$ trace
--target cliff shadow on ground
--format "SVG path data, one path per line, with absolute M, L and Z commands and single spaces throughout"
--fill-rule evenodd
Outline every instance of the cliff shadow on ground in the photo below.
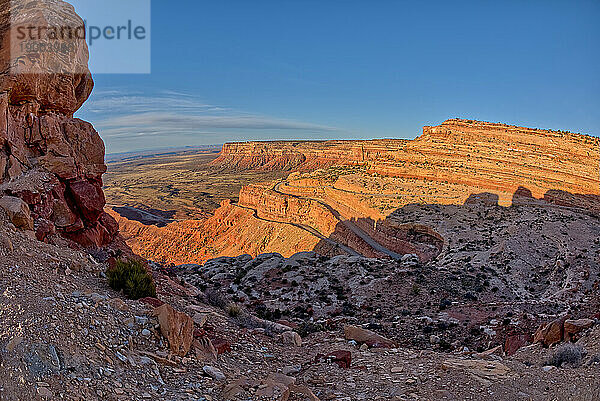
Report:
M 340 221 L 328 239 L 321 240 L 314 248 L 315 252 L 325 255 L 348 254 L 347 247 L 366 257 L 384 257 L 398 259 L 407 254 L 416 254 L 422 262 L 429 262 L 438 257 L 449 244 L 454 231 L 459 230 L 461 224 L 464 229 L 472 228 L 474 234 L 485 227 L 487 234 L 481 234 L 480 241 L 484 241 L 501 226 L 493 223 L 505 223 L 519 226 L 524 212 L 535 215 L 541 220 L 549 207 L 556 211 L 565 210 L 565 215 L 573 213 L 586 215 L 596 219 L 600 217 L 600 196 L 593 194 L 574 194 L 566 191 L 556 190 L 548 190 L 541 199 L 535 198 L 530 190 L 521 186 L 513 193 L 511 205 L 507 207 L 499 205 L 499 198 L 497 194 L 487 192 L 471 194 L 462 205 L 425 204 L 410 204 L 395 210 L 386 219 L 377 221 L 371 218 L 362 218 Z M 528 228 L 524 227 L 515 233 L 526 235 Z M 495 212 L 503 218 L 483 217 Z

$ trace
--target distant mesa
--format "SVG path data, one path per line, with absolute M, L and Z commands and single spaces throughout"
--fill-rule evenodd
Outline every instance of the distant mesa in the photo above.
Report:
M 366 165 L 369 172 L 386 176 L 444 183 L 467 189 L 459 192 L 478 193 L 483 189 L 502 193 L 499 200 L 506 203 L 519 186 L 528 187 L 534 196 L 541 197 L 550 189 L 558 189 L 575 193 L 599 194 L 600 184 L 598 171 L 600 160 L 600 143 L 598 138 L 566 132 L 519 127 L 510 125 L 459 119 L 450 119 L 438 126 L 424 126 L 422 135 L 414 140 L 390 139 L 377 140 L 240 142 L 225 144 L 220 156 L 213 162 L 214 166 L 233 169 L 284 169 L 288 171 L 310 171 L 335 165 Z

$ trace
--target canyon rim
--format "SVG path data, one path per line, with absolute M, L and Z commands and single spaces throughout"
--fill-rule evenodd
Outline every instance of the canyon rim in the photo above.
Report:
M 550 62 L 534 76 L 519 63 L 505 64 L 504 57 L 489 57 L 479 40 L 495 30 L 500 9 L 449 10 L 441 1 L 427 13 L 434 39 L 420 34 L 413 46 L 395 29 L 422 30 L 422 22 L 407 19 L 357 2 L 331 12 L 331 4 L 240 3 L 224 12 L 219 3 L 182 2 L 182 11 L 165 2 L 154 2 L 152 34 L 149 0 L 101 3 L 104 9 L 91 14 L 85 3 L 56 0 L 0 0 L 0 400 L 362 401 L 405 400 L 600 400 L 600 138 L 590 135 L 444 116 L 458 104 L 504 111 L 491 96 L 479 97 L 470 85 L 481 71 L 460 72 L 465 57 L 437 47 L 456 36 L 476 49 L 469 64 L 481 59 L 499 98 L 503 96 L 494 62 L 518 70 L 512 79 L 531 90 L 542 77 L 545 87 L 582 90 L 571 78 L 560 82 L 545 75 L 557 67 Z M 363 139 L 325 121 L 344 121 L 381 130 L 385 107 L 370 108 L 365 88 L 378 94 L 378 104 L 398 105 L 384 88 L 398 81 L 423 109 L 396 112 L 404 118 L 438 109 L 415 138 Z M 564 96 L 585 111 L 578 114 L 565 102 L 559 116 L 551 116 L 551 96 L 537 96 L 542 108 L 511 95 L 516 106 L 528 104 L 534 119 L 594 125 L 584 114 L 595 100 Z M 155 67 L 148 75 L 92 74 L 102 46 L 110 44 L 115 62 L 148 60 L 151 36 Z M 113 18 L 94 44 L 79 37 L 22 37 L 18 28 L 29 27 L 51 34 L 56 26 L 79 28 L 106 12 Z M 581 15 L 565 36 L 584 44 L 567 49 L 578 53 L 593 35 L 579 32 L 597 9 L 571 4 L 562 14 L 577 10 Z M 143 39 L 109 38 L 122 19 L 144 29 Z M 240 108 L 211 105 L 180 89 L 188 90 L 236 100 Z M 511 24 L 535 30 L 537 20 L 512 13 Z M 517 47 L 539 34 L 511 39 L 512 30 L 501 29 L 502 39 Z M 440 84 L 434 100 L 422 100 L 434 76 Z M 553 30 L 558 13 L 548 6 L 544 30 Z M 322 112 L 333 115 L 317 123 L 303 121 Z M 275 116 L 241 110 L 251 105 L 256 110 L 271 108 Z M 537 45 L 525 49 L 545 60 Z M 449 91 L 460 77 L 465 89 Z M 106 156 L 107 150 L 120 147 L 126 151 Z M 178 12 L 176 27 L 166 19 Z M 194 143 L 199 138 L 227 143 Z M 412 74 L 389 73 L 390 66 Z M 474 26 L 484 15 L 487 27 Z M 451 104 L 444 102 L 446 92 L 452 92 Z M 406 6 L 419 15 L 420 5 Z M 593 75 L 585 84 L 594 88 Z

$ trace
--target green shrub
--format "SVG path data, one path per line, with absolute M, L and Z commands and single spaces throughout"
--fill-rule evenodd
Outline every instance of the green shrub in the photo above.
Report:
M 229 316 L 231 317 L 235 317 L 239 316 L 241 312 L 241 308 L 239 305 L 232 303 L 228 305 L 227 304 L 226 310 Z
M 156 297 L 156 287 L 151 276 L 146 270 L 141 262 L 133 260 L 123 260 L 119 259 L 115 267 L 107 271 L 108 283 L 111 288 L 117 291 L 123 290 L 126 297 L 134 300 L 145 297 Z

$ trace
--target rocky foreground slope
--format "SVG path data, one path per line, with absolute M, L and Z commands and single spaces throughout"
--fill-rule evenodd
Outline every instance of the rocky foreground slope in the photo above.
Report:
M 529 335 L 528 343 L 541 322 L 564 312 L 575 318 L 588 318 L 600 311 L 600 219 L 572 209 L 521 200 L 521 204 L 509 207 L 478 201 L 465 206 L 413 205 L 398 210 L 389 218 L 414 221 L 433 228 L 447 239 L 440 254 L 433 260 L 423 261 L 416 255 L 407 254 L 397 261 L 341 255 L 331 258 L 311 252 L 298 254 L 286 259 L 278 254 L 263 254 L 254 259 L 248 255 L 210 260 L 205 265 L 182 265 L 180 275 L 202 290 L 215 292 L 263 316 L 286 319 L 304 330 L 326 327 L 336 320 L 370 324 L 388 337 L 402 344 L 421 348 L 478 349 L 504 344 L 510 336 Z M 306 327 L 307 320 L 314 321 L 315 326 Z
M 592 319 L 578 323 L 573 346 L 563 343 L 545 349 L 540 343 L 526 346 L 507 356 L 502 348 L 485 348 L 484 352 L 464 348 L 442 351 L 440 343 L 422 348 L 400 346 L 380 335 L 382 328 L 361 319 L 335 318 L 325 331 L 306 330 L 301 338 L 293 327 L 262 320 L 232 306 L 213 306 L 219 298 L 187 285 L 181 286 L 169 271 L 155 270 L 154 277 L 159 289 L 158 299 L 130 301 L 108 288 L 102 273 L 107 267 L 78 251 L 39 242 L 16 228 L 0 212 L 0 399 L 10 401 L 27 399 L 54 400 L 131 400 L 154 399 L 183 400 L 391 400 L 438 399 L 459 400 L 572 399 L 591 400 L 599 398 L 600 328 Z M 410 329 L 417 321 L 416 316 L 403 316 L 404 322 L 397 320 L 397 330 Z M 431 317 L 437 335 L 443 321 L 441 314 Z M 421 269 L 407 261 L 403 269 Z M 380 262 L 372 261 L 374 267 L 382 267 Z M 561 331 L 571 323 L 562 322 Z M 312 257 L 296 256 L 296 261 Z M 164 301 L 173 307 L 161 306 Z

